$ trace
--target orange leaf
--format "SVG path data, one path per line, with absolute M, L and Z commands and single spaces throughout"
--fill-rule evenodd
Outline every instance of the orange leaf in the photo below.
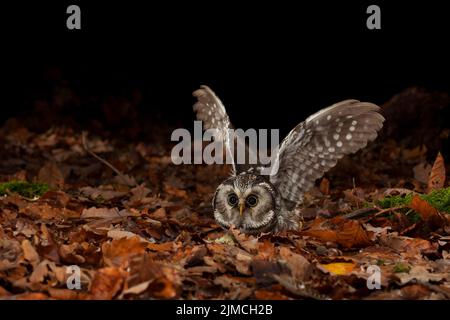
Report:
M 352 272 L 355 266 L 355 262 L 336 262 L 338 263 L 321 264 L 321 266 L 331 273 L 335 275 L 346 275 Z
M 126 268 L 129 264 L 129 262 L 133 257 L 138 255 L 142 255 L 145 251 L 146 244 L 142 242 L 138 237 L 132 237 L 130 238 L 123 238 L 114 240 L 110 243 L 103 243 L 102 247 L 103 257 L 104 263 L 108 266 L 113 266 L 122 267 Z
M 412 200 L 410 207 L 419 213 L 421 217 L 429 226 L 433 228 L 441 226 L 445 221 L 445 220 L 438 211 L 437 209 L 432 206 L 426 201 L 422 199 L 417 195 L 415 195 Z
M 322 194 L 327 195 L 329 194 L 329 191 L 330 183 L 328 179 L 324 177 L 321 181 L 319 188 Z
M 348 220 L 338 216 L 330 220 L 326 220 L 319 218 L 315 220 L 308 230 L 303 231 L 302 234 L 307 236 L 311 236 L 325 242 L 335 242 L 345 248 L 360 247 L 364 247 L 370 245 L 371 242 L 366 230 L 362 228 L 361 224 L 357 221 L 352 220 Z
M 126 274 L 122 270 L 118 268 L 112 267 L 100 268 L 97 272 L 96 272 L 91 285 L 91 293 L 93 299 L 106 300 L 112 299 L 121 289 L 123 285 Z
M 444 159 L 439 151 L 437 156 L 428 179 L 428 187 L 427 191 L 429 192 L 433 190 L 440 189 L 444 187 L 446 176 L 444 160 Z

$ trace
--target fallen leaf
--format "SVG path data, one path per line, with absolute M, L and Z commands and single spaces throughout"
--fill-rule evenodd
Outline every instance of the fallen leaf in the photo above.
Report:
M 430 281 L 437 282 L 441 281 L 445 279 L 450 279 L 450 273 L 435 273 L 431 272 L 424 266 L 413 266 L 408 272 L 396 273 L 395 275 L 399 280 L 401 284 L 405 284 L 413 280 L 417 280 L 421 282 L 428 282 Z
M 40 259 L 38 254 L 36 250 L 33 246 L 29 240 L 23 240 L 21 245 L 24 255 L 25 260 L 29 261 L 33 266 L 35 266 L 39 263 Z
M 80 192 L 84 195 L 90 198 L 90 199 L 98 201 L 99 200 L 105 201 L 109 201 L 113 199 L 122 197 L 128 194 L 127 193 L 127 192 L 122 191 L 108 190 L 96 188 L 94 188 L 87 186 L 89 187 L 84 187 L 80 189 Z
M 414 178 L 418 181 L 422 183 L 427 184 L 429 180 L 430 173 L 432 168 L 432 166 L 426 162 L 422 162 L 413 167 Z
M 328 220 L 321 218 L 316 218 L 313 223 L 308 229 L 301 232 L 302 235 L 310 236 L 321 240 L 324 242 L 335 242 L 345 248 L 364 247 L 371 244 L 370 238 L 368 233 L 361 225 L 360 221 L 348 220 L 339 216 Z
M 429 241 L 424 239 L 407 237 L 403 236 L 398 236 L 394 234 L 389 234 L 380 236 L 380 243 L 397 251 L 401 253 L 406 257 L 408 256 L 412 257 L 419 256 L 426 252 L 432 252 L 436 251 L 438 246 L 437 243 L 433 244 Z
M 116 229 L 112 229 L 107 232 L 107 236 L 113 239 L 119 239 L 126 238 L 126 239 L 134 237 L 138 237 L 140 241 L 147 243 L 150 243 L 150 241 L 132 232 L 123 230 Z
M 119 268 L 113 267 L 105 267 L 107 268 L 102 268 L 97 271 L 92 281 L 90 293 L 91 293 L 91 298 L 97 300 L 109 300 L 115 297 L 123 287 L 125 277 L 125 273 Z
M 281 293 L 279 289 L 277 290 L 268 290 L 262 289 L 260 290 L 256 290 L 254 293 L 255 298 L 259 300 L 290 300 L 291 298 Z
M 78 292 L 74 290 L 59 288 L 48 288 L 48 292 L 50 296 L 54 299 L 63 300 L 73 300 L 78 299 Z
M 47 183 L 50 187 L 55 188 L 60 188 L 64 186 L 64 177 L 62 173 L 57 164 L 53 161 L 49 161 L 39 170 L 38 177 L 38 181 L 45 183 Z
M 353 271 L 356 264 L 353 262 L 334 262 L 336 263 L 322 264 L 319 265 L 328 271 L 332 274 L 337 275 L 347 275 L 351 273 Z
M 446 221 L 444 217 L 439 213 L 437 209 L 430 205 L 427 201 L 422 199 L 416 194 L 411 201 L 410 207 L 419 213 L 421 217 L 428 225 L 434 229 L 442 226 Z
M 430 192 L 434 190 L 442 189 L 444 187 L 446 176 L 444 159 L 441 154 L 440 152 L 439 152 L 432 167 L 430 175 L 428 179 L 428 187 L 427 191 Z
M 329 189 L 330 187 L 330 182 L 326 177 L 322 178 L 319 188 L 320 192 L 325 195 L 329 195 L 330 191 Z
M 109 243 L 103 243 L 102 248 L 104 263 L 108 266 L 121 267 L 125 268 L 129 265 L 130 259 L 134 256 L 139 255 L 144 253 L 146 244 L 142 242 L 138 237 L 134 237 L 130 238 L 124 238 L 113 240 Z
M 93 207 L 86 209 L 83 210 L 80 218 L 84 219 L 91 218 L 107 218 L 122 217 L 119 212 L 119 211 L 116 207 L 112 208 L 108 208 L 102 207 L 99 208 Z
M 290 269 L 292 277 L 297 281 L 306 281 L 310 274 L 311 270 L 311 266 L 308 260 L 303 256 L 293 252 L 287 247 L 281 247 L 279 251 L 280 257 L 282 260 L 286 261 L 286 266 Z
M 146 247 L 153 251 L 162 252 L 169 252 L 175 250 L 176 247 L 173 242 L 167 242 L 163 243 L 147 243 Z
M 19 210 L 19 214 L 20 213 L 29 217 L 33 219 L 54 220 L 63 220 L 69 218 L 79 218 L 79 213 L 66 208 L 62 208 L 50 206 L 48 203 L 44 202 L 45 203 L 31 203 L 27 206 Z
M 256 253 L 258 248 L 258 240 L 256 237 L 242 233 L 237 229 L 234 227 L 229 229 L 231 230 L 230 231 L 240 246 L 245 250 L 250 253 Z

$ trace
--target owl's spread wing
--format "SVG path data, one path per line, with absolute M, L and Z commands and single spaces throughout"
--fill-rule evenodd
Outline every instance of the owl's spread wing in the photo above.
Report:
M 243 163 L 237 163 L 236 158 L 236 154 L 234 146 L 237 148 L 241 147 L 245 148 L 245 156 L 247 160 L 251 151 L 246 144 L 244 140 L 227 130 L 233 128 L 228 115 L 224 106 L 220 100 L 208 86 L 202 85 L 201 88 L 193 92 L 193 96 L 197 97 L 197 102 L 192 106 L 197 115 L 197 119 L 203 122 L 203 129 L 218 129 L 218 134 L 215 138 L 223 143 L 227 153 L 232 161 L 233 171 L 233 175 L 235 175 L 248 170 L 253 166 Z
M 338 160 L 347 154 L 353 153 L 366 146 L 368 142 L 373 140 L 377 137 L 377 133 L 382 127 L 384 119 L 378 112 L 380 108 L 374 104 L 355 100 L 344 100 L 314 114 L 298 125 L 288 134 L 281 144 L 274 167 L 279 170 L 270 176 L 270 180 L 278 189 L 287 207 L 291 209 L 302 200 L 303 194 L 313 186 L 315 181 L 331 168 L 335 166 Z

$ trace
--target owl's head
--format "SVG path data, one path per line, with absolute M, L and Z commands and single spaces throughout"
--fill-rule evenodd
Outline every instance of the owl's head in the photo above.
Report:
M 277 204 L 279 201 L 277 200 L 278 194 L 275 187 L 262 176 L 250 174 L 242 174 L 228 179 L 218 186 L 214 196 L 212 204 L 216 221 L 224 228 L 230 228 L 232 224 L 238 228 L 243 232 L 253 234 L 271 230 L 276 223 L 276 214 L 278 210 Z

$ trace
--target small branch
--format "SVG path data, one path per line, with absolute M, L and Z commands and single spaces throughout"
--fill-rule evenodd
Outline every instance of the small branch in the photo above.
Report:
M 95 158 L 111 169 L 118 175 L 123 177 L 125 175 L 121 172 L 110 163 L 96 154 L 90 150 L 89 149 L 86 142 L 87 138 L 87 133 L 88 132 L 84 131 L 82 133 L 82 145 L 85 151 L 93 157 Z
M 358 209 L 349 213 L 343 215 L 342 217 L 346 218 L 347 219 L 353 219 L 377 210 L 377 208 L 371 207 L 369 208 L 364 208 Z
M 404 206 L 400 206 L 396 207 L 393 207 L 384 209 L 371 216 L 369 216 L 367 221 L 369 221 L 374 218 L 384 214 L 388 212 L 394 211 L 397 210 L 407 208 Z

